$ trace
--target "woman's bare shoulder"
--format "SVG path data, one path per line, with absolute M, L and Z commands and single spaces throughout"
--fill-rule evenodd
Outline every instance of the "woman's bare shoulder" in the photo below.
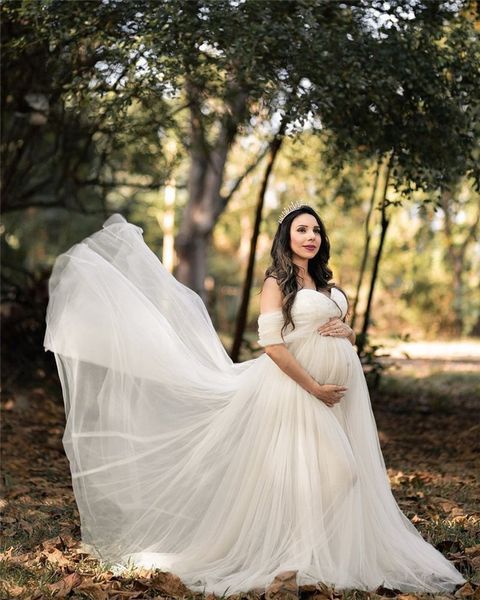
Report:
M 276 278 L 272 276 L 268 276 L 264 281 L 262 288 L 260 302 L 260 313 L 281 309 L 282 305 L 282 293 Z

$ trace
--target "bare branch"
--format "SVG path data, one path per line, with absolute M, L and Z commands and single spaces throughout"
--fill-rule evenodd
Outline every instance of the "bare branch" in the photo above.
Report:
M 238 189 L 243 181 L 259 164 L 265 156 L 270 152 L 271 142 L 264 146 L 263 150 L 259 153 L 246 169 L 237 179 L 227 195 L 221 198 L 222 202 L 222 210 L 224 209 L 232 197 Z

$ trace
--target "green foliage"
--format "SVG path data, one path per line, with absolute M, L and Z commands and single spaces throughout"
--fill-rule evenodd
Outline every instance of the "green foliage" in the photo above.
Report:
M 382 361 L 383 356 L 388 358 L 389 354 L 383 351 L 383 345 L 373 343 L 368 334 L 362 335 L 361 333 L 357 335 L 356 343 L 361 345 L 361 351 L 359 354 L 363 369 L 369 389 L 376 390 L 380 384 L 384 373 L 388 371 L 389 365 Z
M 355 152 L 370 157 L 394 152 L 394 175 L 406 191 L 416 187 L 432 188 L 448 184 L 466 172 L 478 181 L 479 45 L 474 19 L 463 3 L 457 11 L 446 1 L 435 2 L 435 10 L 427 4 L 395 2 L 318 3 L 312 0 L 272 2 L 249 0 L 245 2 L 146 0 L 92 2 L 86 19 L 83 3 L 52 0 L 41 2 L 7 2 L 2 4 L 4 80 L 2 99 L 5 210 L 38 203 L 78 210 L 106 210 L 118 171 L 147 175 L 150 182 L 168 177 L 169 168 L 159 143 L 158 130 L 177 130 L 176 112 L 182 105 L 186 85 L 193 91 L 201 119 L 204 144 L 212 146 L 219 117 L 226 116 L 241 92 L 248 98 L 242 126 L 248 130 L 258 118 L 265 119 L 279 109 L 289 111 L 292 124 L 301 124 L 314 117 L 329 134 L 328 151 L 333 164 L 341 164 Z M 182 143 L 190 153 L 192 141 L 183 133 Z
M 176 219 L 180 222 L 192 188 L 189 169 L 198 156 L 207 161 L 214 155 L 222 124 L 237 128 L 243 141 L 255 137 L 254 152 L 229 151 L 224 189 L 225 198 L 273 128 L 272 117 L 288 110 L 291 141 L 276 168 L 278 204 L 300 198 L 313 199 L 334 225 L 330 236 L 338 258 L 334 257 L 335 279 L 355 280 L 364 202 L 368 199 L 371 168 L 381 155 L 392 156 L 394 185 L 422 203 L 434 201 L 434 189 L 450 186 L 463 174 L 478 186 L 478 125 L 479 55 L 478 32 L 468 2 L 405 3 L 399 0 L 330 2 L 300 0 L 232 2 L 228 0 L 170 0 L 90 1 L 88 13 L 83 2 L 48 1 L 12 1 L 1 3 L 3 79 L 2 93 L 2 181 L 4 224 L 2 239 L 8 300 L 30 296 L 28 278 L 41 279 L 58 253 L 99 226 L 106 215 L 116 209 L 145 225 L 146 241 L 158 249 L 162 241 L 157 219 L 163 208 L 161 189 L 166 179 L 175 173 L 180 191 Z M 254 171 L 247 180 L 250 189 L 239 191 L 233 213 L 220 221 L 219 232 L 232 241 L 209 261 L 217 281 L 240 285 L 243 263 L 230 260 L 242 238 L 241 216 L 250 210 L 258 178 Z M 275 230 L 275 208 L 262 225 L 262 249 L 258 262 L 257 282 L 269 259 L 265 249 Z M 435 271 L 429 273 L 420 305 L 426 309 L 439 279 Z M 245 98 L 245 109 L 236 123 L 231 119 L 238 98 Z M 191 121 L 198 120 L 202 153 L 192 136 Z M 390 266 L 400 278 L 402 259 L 391 257 Z M 479 308 L 469 294 L 465 310 L 472 316 Z M 409 303 L 408 284 L 401 284 L 401 299 Z M 432 256 L 438 240 L 432 239 L 424 258 Z M 448 312 L 448 292 L 439 314 Z M 418 258 L 416 272 L 429 267 Z M 311 138 L 297 135 L 303 125 Z M 429 195 L 418 196 L 417 187 L 427 189 Z M 173 138 L 177 143 L 174 152 L 168 147 Z M 398 195 L 388 200 L 399 203 Z M 407 319 L 420 320 L 414 313 Z
M 380 269 L 377 293 L 374 299 L 371 338 L 376 344 L 380 337 L 410 334 L 413 339 L 429 339 L 450 338 L 456 334 L 453 328 L 453 274 L 448 261 L 450 251 L 446 243 L 444 213 L 434 208 L 436 194 L 417 191 L 411 194 L 411 201 L 395 208 Z M 351 305 L 355 297 L 355 289 L 364 242 L 364 224 L 374 177 L 375 164 L 368 161 L 346 163 L 341 171 L 336 174 L 324 162 L 324 138 L 312 132 L 305 132 L 296 138 L 286 139 L 271 182 L 256 258 L 256 288 L 251 290 L 250 331 L 254 339 L 259 308 L 256 294 L 270 260 L 269 252 L 280 207 L 301 199 L 315 206 L 324 220 L 332 249 L 330 265 L 333 270 L 333 280 L 347 292 Z M 231 255 L 240 253 L 242 234 L 249 238 L 254 216 L 253 200 L 260 185 L 260 174 L 254 173 L 219 219 L 213 238 L 216 260 L 209 262 L 209 271 L 221 287 L 224 282 L 217 266 L 224 261 L 226 270 L 232 267 Z M 478 245 L 472 240 L 466 251 L 461 275 L 464 287 L 461 311 L 464 319 L 464 335 L 474 335 L 474 328 L 479 318 L 480 305 L 478 295 Z M 454 193 L 453 207 L 455 242 L 462 245 L 478 211 L 478 194 L 474 192 L 472 182 L 465 179 Z M 376 245 L 379 214 L 375 210 L 372 219 L 372 246 Z M 244 157 L 236 145 L 230 167 L 233 171 Z M 245 266 L 244 262 L 235 274 L 237 287 L 241 287 Z M 366 287 L 360 291 L 359 314 L 363 312 L 366 301 Z M 388 194 L 395 201 L 400 195 L 391 189 Z M 372 267 L 369 259 L 366 270 Z M 230 278 L 227 284 L 236 285 Z M 225 251 L 226 240 L 229 244 Z
M 374 158 L 392 154 L 394 183 L 407 196 L 415 189 L 434 190 L 439 187 L 449 187 L 464 175 L 473 177 L 478 190 L 480 186 L 479 156 L 480 108 L 480 53 L 479 34 L 474 15 L 464 8 L 455 14 L 446 14 L 441 3 L 432 4 L 412 3 L 408 8 L 409 16 L 405 19 L 387 20 L 372 33 L 363 26 L 364 13 L 352 11 L 352 27 L 334 53 L 315 54 L 316 48 L 312 47 L 307 63 L 311 69 L 312 60 L 323 66 L 328 63 L 330 75 L 313 81 L 307 95 L 321 118 L 322 126 L 330 132 L 330 146 L 328 155 L 332 164 L 341 166 L 354 153 Z M 339 77 L 333 76 L 340 70 L 344 73 L 343 86 Z M 393 13 L 402 3 L 390 3 Z M 318 75 L 324 71 L 313 69 Z
M 133 38 L 128 42 L 120 37 L 120 24 L 115 20 L 126 16 L 115 9 L 115 3 L 98 3 L 98 11 L 93 11 L 86 20 L 83 3 L 47 2 L 11 2 L 2 4 L 3 56 L 2 118 L 4 125 L 2 136 L 2 183 L 4 199 L 2 211 L 6 212 L 34 206 L 63 208 L 89 214 L 99 212 L 106 216 L 109 207 L 121 201 L 131 203 L 134 198 L 122 199 L 122 190 L 117 188 L 126 178 L 117 176 L 123 172 L 160 177 L 161 183 L 168 166 L 159 157 L 158 126 L 168 127 L 167 109 L 161 93 L 151 102 L 153 91 L 143 96 L 141 85 L 125 86 L 129 75 L 134 83 L 139 77 L 138 68 L 132 58 L 139 52 Z M 140 190 L 148 181 L 138 179 L 134 182 Z M 122 55 L 125 60 L 123 65 L 119 61 Z

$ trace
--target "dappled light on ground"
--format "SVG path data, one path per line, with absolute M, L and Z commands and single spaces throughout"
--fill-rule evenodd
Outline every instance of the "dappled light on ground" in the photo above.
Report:
M 159 572 L 139 571 L 116 574 L 81 550 L 79 519 L 71 487 L 69 467 L 61 444 L 64 422 L 63 406 L 57 381 L 45 378 L 20 388 L 4 389 L 3 410 L 3 532 L 0 579 L 4 582 L 3 597 L 20 598 L 162 598 L 203 597 L 187 590 L 176 576 Z M 392 489 L 403 511 L 427 540 L 438 548 L 470 580 L 455 596 L 470 598 L 479 593 L 480 569 L 480 546 L 476 537 L 480 522 L 479 502 L 480 485 L 475 473 L 479 434 L 478 413 L 471 400 L 479 384 L 479 377 L 470 372 L 446 373 L 436 367 L 417 380 L 411 372 L 388 371 L 371 397 Z M 297 587 L 294 573 L 281 573 L 265 595 L 265 600 L 280 598 L 314 598 L 320 600 L 368 596 L 363 592 L 342 592 L 318 586 Z M 391 597 L 398 595 L 395 591 L 379 589 L 369 598 Z M 416 596 L 397 593 L 403 600 Z M 445 390 L 456 390 L 448 399 Z M 250 597 L 261 596 L 252 591 Z

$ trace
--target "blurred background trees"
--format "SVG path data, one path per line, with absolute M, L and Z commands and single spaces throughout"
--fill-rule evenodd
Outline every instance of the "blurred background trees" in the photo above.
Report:
M 479 27 L 476 1 L 358 0 L 316 2 L 312 0 L 121 1 L 113 0 L 24 2 L 11 0 L 1 4 L 2 22 L 2 290 L 5 359 L 15 373 L 28 373 L 41 359 L 46 283 L 53 260 L 62 251 L 100 227 L 107 216 L 116 210 L 143 227 L 146 241 L 165 261 L 175 236 L 175 275 L 205 298 L 216 325 L 228 347 L 236 330 L 237 350 L 255 347 L 258 297 L 280 208 L 297 199 L 315 205 L 326 223 L 332 245 L 334 279 L 349 295 L 361 353 L 370 335 L 445 338 L 480 334 L 479 266 L 479 106 L 480 72 Z M 242 286 L 247 293 L 242 322 L 238 317 Z M 253 265 L 252 284 L 244 285 L 249 256 Z M 260 226 L 257 243 L 251 244 L 256 218 Z M 279 145 L 272 160 L 272 144 Z

